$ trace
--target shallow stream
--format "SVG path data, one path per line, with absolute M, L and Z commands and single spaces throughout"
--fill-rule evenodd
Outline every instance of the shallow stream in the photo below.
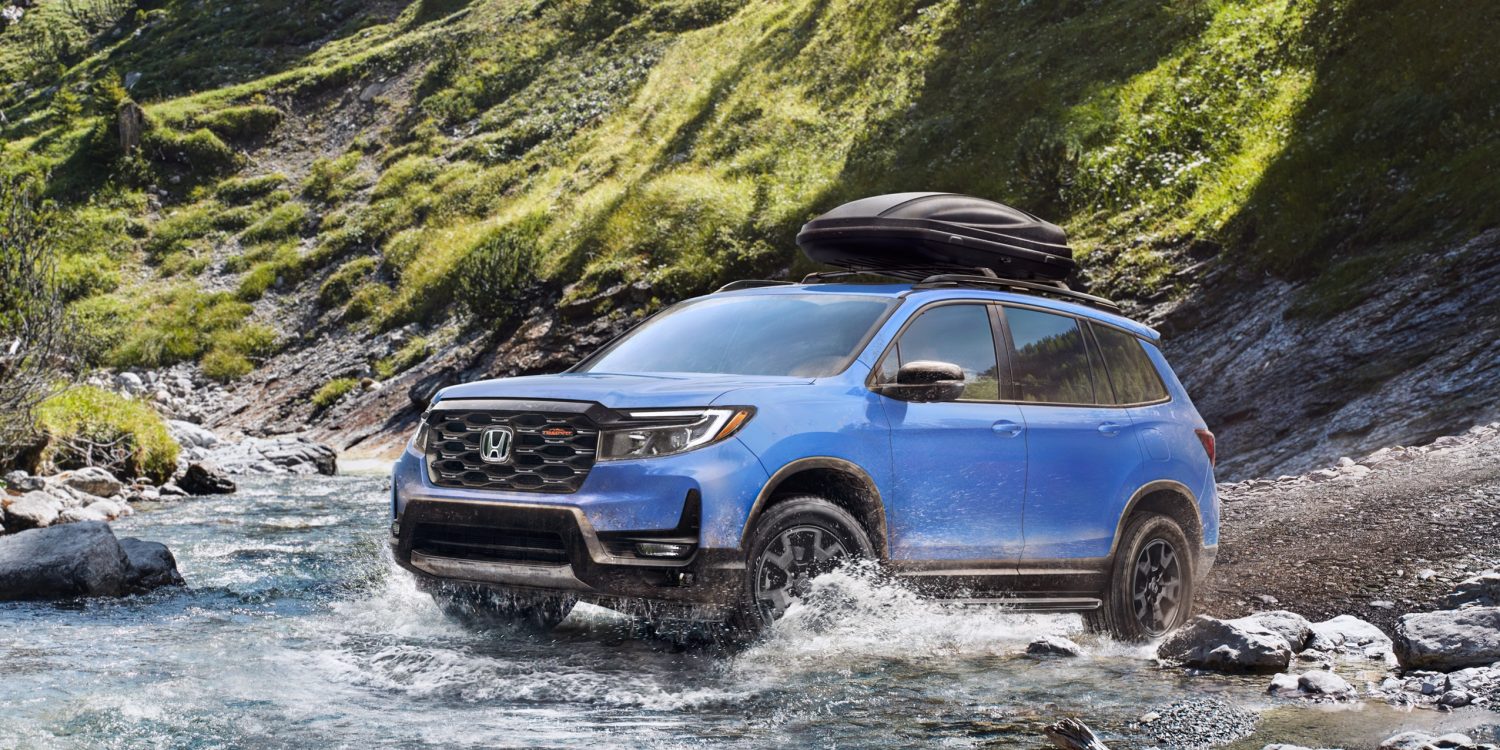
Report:
M 583 606 L 549 637 L 511 629 L 470 631 L 445 619 L 384 550 L 387 492 L 380 478 L 246 480 L 239 494 L 149 506 L 115 525 L 116 533 L 165 542 L 174 550 L 189 587 L 132 598 L 51 604 L 0 604 L 0 748 L 755 747 L 1047 747 L 1040 727 L 1067 715 L 1085 719 L 1115 748 L 1151 746 L 1150 734 L 1131 728 L 1137 717 L 1184 699 L 1213 697 L 1260 716 L 1254 734 L 1226 746 L 1257 749 L 1272 741 L 1320 747 L 1372 747 L 1398 729 L 1461 730 L 1488 740 L 1500 715 L 1479 709 L 1443 714 L 1362 703 L 1332 707 L 1271 699 L 1263 693 L 1269 678 L 1194 675 L 1156 665 L 1149 651 L 1082 635 L 1077 617 L 1005 615 L 992 609 L 941 607 L 853 570 L 820 578 L 813 595 L 840 603 L 839 618 L 815 617 L 816 608 L 796 605 L 765 641 L 734 655 L 679 648 L 637 635 L 629 620 L 605 610 Z M 1082 642 L 1088 654 L 1076 659 L 1027 657 L 1025 644 L 1042 634 L 1065 634 Z M 1204 724 L 1230 725 L 1214 716 L 1203 716 Z

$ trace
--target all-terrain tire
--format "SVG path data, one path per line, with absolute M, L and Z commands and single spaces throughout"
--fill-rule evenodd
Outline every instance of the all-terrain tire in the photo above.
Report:
M 453 584 L 442 584 L 431 588 L 428 592 L 444 615 L 467 627 L 476 628 L 516 625 L 539 632 L 549 632 L 560 624 L 572 610 L 576 602 L 572 597 L 539 595 L 518 596 L 490 590 L 482 587 Z
M 1152 513 L 1142 513 L 1131 518 L 1116 550 L 1101 607 L 1085 614 L 1085 622 L 1091 630 L 1104 633 L 1123 641 L 1136 642 L 1158 638 L 1187 621 L 1191 614 L 1194 574 L 1194 552 L 1180 526 L 1168 516 Z
M 798 593 L 798 587 L 847 558 L 875 558 L 875 548 L 860 522 L 851 513 L 826 499 L 813 495 L 796 495 L 779 500 L 759 518 L 748 537 L 744 585 L 726 627 L 732 639 L 749 641 L 763 632 L 782 614 L 772 602 L 782 602 Z M 797 568 L 789 578 L 784 568 Z

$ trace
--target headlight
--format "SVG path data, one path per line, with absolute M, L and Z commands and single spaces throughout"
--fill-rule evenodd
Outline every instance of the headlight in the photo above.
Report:
M 630 420 L 641 420 L 639 425 L 620 425 L 601 431 L 597 459 L 606 460 L 666 456 L 685 452 L 724 440 L 736 433 L 753 414 L 753 409 L 746 407 L 715 408 L 628 412 Z

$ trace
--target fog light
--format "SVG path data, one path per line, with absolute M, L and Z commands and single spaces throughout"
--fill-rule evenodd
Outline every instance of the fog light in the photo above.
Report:
M 692 549 L 692 545 L 654 542 L 640 542 L 635 545 L 637 554 L 644 557 L 665 558 L 673 558 L 686 556 Z
M 399 537 L 400 533 L 400 523 L 399 519 L 392 521 L 390 528 L 390 532 L 393 537 Z

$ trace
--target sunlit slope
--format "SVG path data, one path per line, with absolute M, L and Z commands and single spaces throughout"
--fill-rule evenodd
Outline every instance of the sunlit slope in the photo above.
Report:
M 327 328 L 433 323 L 453 314 L 513 315 L 512 300 L 541 285 L 579 298 L 624 282 L 646 281 L 656 303 L 705 290 L 733 278 L 802 270 L 791 238 L 803 220 L 846 199 L 896 190 L 954 190 L 1012 202 L 1064 224 L 1074 236 L 1094 285 L 1130 299 L 1184 294 L 1201 276 L 1201 260 L 1318 281 L 1297 310 L 1315 315 L 1355 299 L 1359 284 L 1398 259 L 1495 224 L 1500 190 L 1500 61 L 1492 36 L 1500 11 L 1485 4 L 1446 2 L 794 2 L 447 2 L 410 4 L 168 2 L 95 35 L 93 46 L 3 92 L 5 164 L 48 168 L 56 196 L 74 216 L 63 244 L 69 293 L 108 343 L 99 359 L 132 366 L 210 357 L 215 372 L 230 378 L 300 335 L 305 344 Z M 149 120 L 140 150 L 124 156 L 114 131 L 115 111 L 127 97 L 141 102 Z M 277 309 L 314 307 L 291 332 Z M 132 71 L 144 74 L 129 93 L 107 83 Z M 23 71 L 9 46 L 0 67 Z M 70 21 L 41 11 L 25 23 Z M 57 80 L 74 100 L 44 93 Z M 259 33 L 293 24 L 296 36 Z

